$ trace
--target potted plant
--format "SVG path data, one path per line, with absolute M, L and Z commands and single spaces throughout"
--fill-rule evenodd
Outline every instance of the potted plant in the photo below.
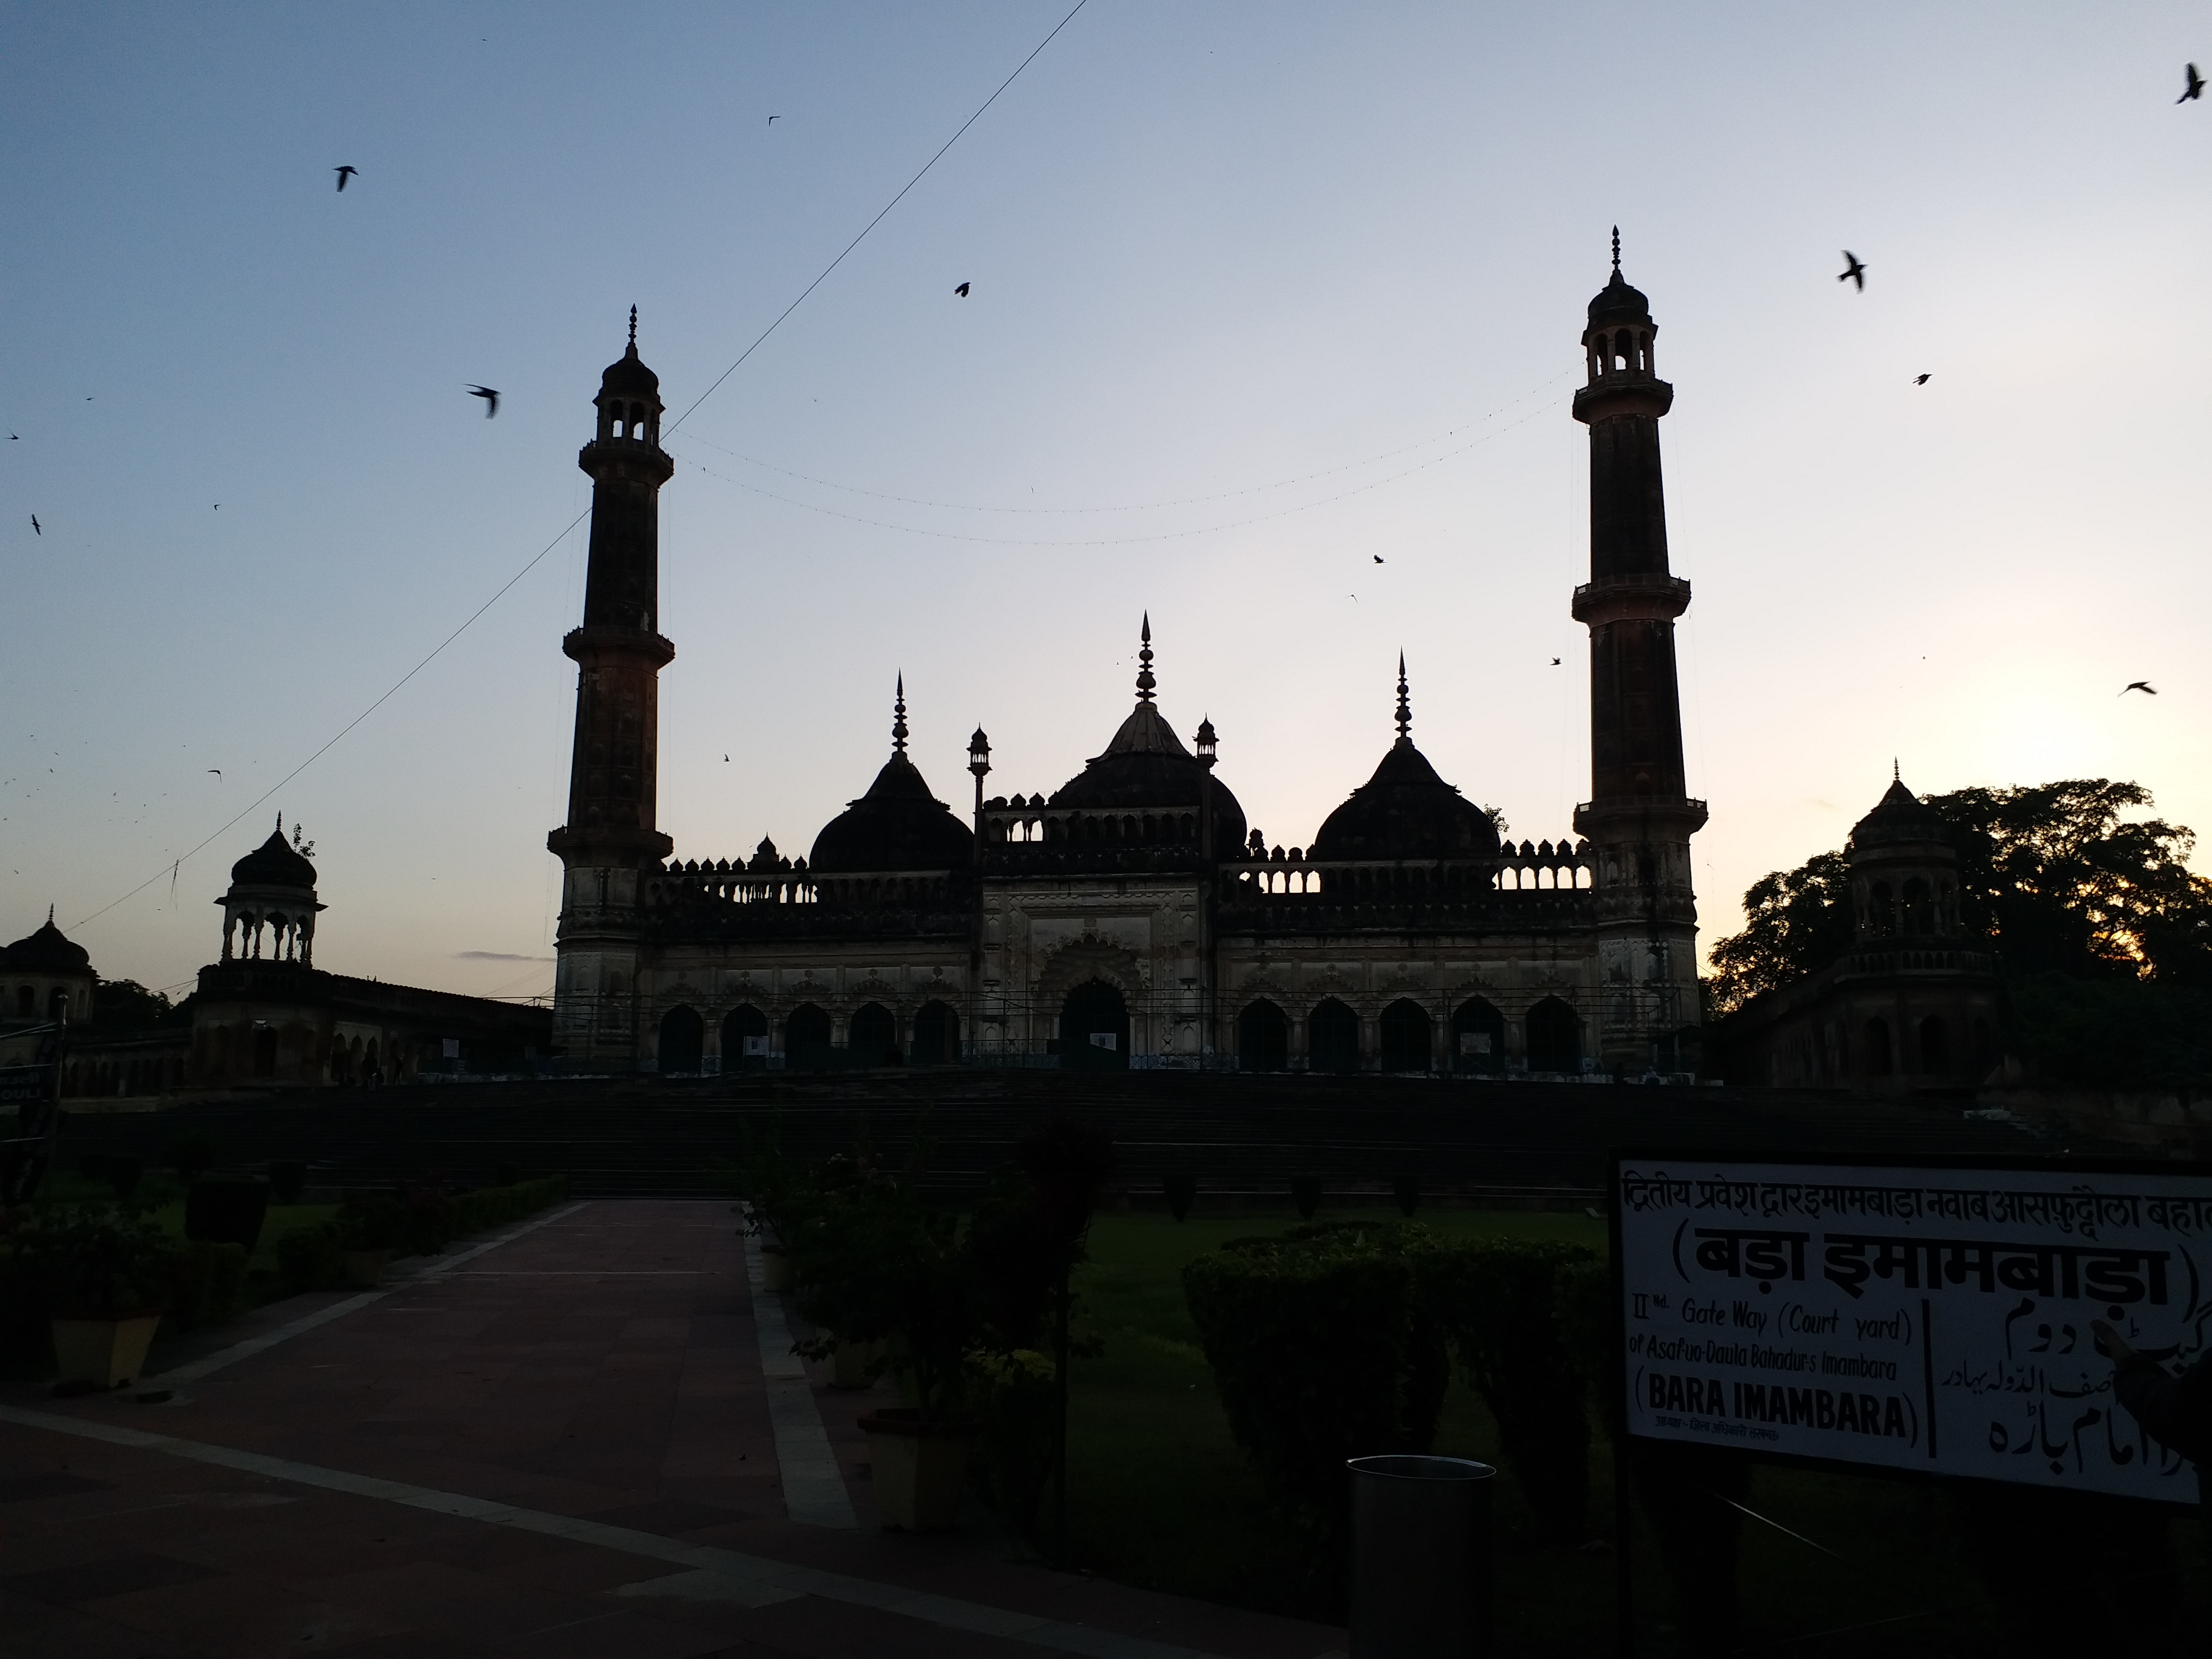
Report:
M 107 1206 L 83 1206 L 52 1211 L 16 1234 L 15 1251 L 30 1267 L 32 1278 L 46 1304 L 61 1385 L 111 1389 L 137 1378 L 174 1285 L 178 1246 L 155 1226 Z

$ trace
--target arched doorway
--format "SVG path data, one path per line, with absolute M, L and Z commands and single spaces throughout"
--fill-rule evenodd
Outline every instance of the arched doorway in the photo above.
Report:
M 1411 999 L 1401 999 L 1386 1006 L 1380 1019 L 1381 1066 L 1385 1073 L 1426 1073 L 1431 1069 L 1432 1021 L 1428 1012 Z
M 1121 1070 L 1128 1068 L 1130 1024 L 1127 1004 L 1119 988 L 1095 977 L 1075 987 L 1065 999 L 1060 1024 L 1060 1046 L 1062 1067 L 1073 1070 Z
M 933 1000 L 918 1009 L 914 1022 L 910 1055 L 915 1065 L 958 1064 L 959 1057 L 958 1018 L 955 1011 L 944 1001 Z
M 1541 1000 L 1529 1010 L 1527 1018 L 1528 1065 L 1530 1072 L 1573 1075 L 1580 1072 L 1579 1022 L 1571 1006 L 1556 996 Z
M 848 1054 L 852 1064 L 872 1067 L 896 1065 L 898 1059 L 896 1022 L 890 1011 L 878 1003 L 871 1002 L 856 1010 L 852 1017 L 848 1029 Z
M 1889 1027 L 1886 1020 L 1875 1017 L 1866 1023 L 1864 1044 L 1869 1076 L 1885 1077 L 1891 1075 L 1893 1068 L 1892 1048 Z
M 1931 1014 L 1922 1020 L 1919 1030 L 1920 1069 L 1925 1074 L 1940 1075 L 1950 1070 L 1947 1025 L 1942 1017 Z
M 259 1024 L 253 1030 L 253 1074 L 257 1079 L 270 1079 L 275 1078 L 278 1053 L 278 1034 L 274 1028 Z
M 1289 1023 L 1285 1013 L 1273 1001 L 1260 999 L 1244 1007 L 1237 1023 L 1238 1069 L 1249 1072 L 1280 1072 L 1288 1069 Z
M 744 1069 L 759 1070 L 766 1067 L 769 1047 L 767 1018 L 758 1008 L 744 1004 L 726 1016 L 721 1027 L 722 1070 L 726 1073 Z
M 1348 1006 L 1333 997 L 1318 1003 L 1309 1015 L 1308 1050 L 1310 1069 L 1317 1072 L 1346 1073 L 1356 1072 L 1360 1065 L 1358 1018 Z
M 658 1047 L 658 1072 L 662 1075 L 697 1075 L 702 1069 L 703 1023 L 699 1012 L 688 1006 L 680 1005 L 665 1013 L 659 1027 Z
M 831 1049 L 830 1018 L 824 1011 L 810 1002 L 794 1008 L 786 1021 L 785 1046 L 787 1066 L 796 1069 L 823 1069 L 829 1065 Z
M 1504 1068 L 1505 1025 L 1502 1012 L 1486 1000 L 1474 997 L 1460 1005 L 1451 1018 L 1452 1068 L 1459 1073 L 1482 1075 L 1498 1074 Z

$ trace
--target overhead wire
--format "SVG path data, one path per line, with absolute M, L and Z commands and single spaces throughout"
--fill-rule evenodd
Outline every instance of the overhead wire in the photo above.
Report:
M 1080 0 L 884 208 L 731 365 L 665 431 L 670 434 L 716 391 L 841 264 L 897 204 L 1081 10 L 1088 0 Z M 172 863 L 173 869 L 206 848 L 318 760 L 410 681 L 522 579 L 590 514 L 588 506 L 437 646 L 330 739 L 240 811 Z M 87 926 L 160 880 L 159 871 L 112 902 L 72 924 L 73 928 Z

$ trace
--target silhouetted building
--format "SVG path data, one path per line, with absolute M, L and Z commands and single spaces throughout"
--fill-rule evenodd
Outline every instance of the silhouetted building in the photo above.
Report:
M 83 1023 L 92 1018 L 98 981 L 85 949 L 68 939 L 54 924 L 52 907 L 46 922 L 33 933 L 0 949 L 0 1030 L 60 1019 Z
M 1854 944 L 1838 961 L 1804 979 L 1761 995 L 1721 1023 L 1715 1035 L 1729 1082 L 1773 1085 L 1972 1086 L 1985 1081 L 2002 1062 L 2000 1002 L 1993 957 L 1962 929 L 1959 908 L 1957 855 L 1940 816 L 1895 778 L 1875 807 L 1854 827 L 1844 854 L 1851 875 Z
M 657 621 L 657 496 L 674 467 L 658 443 L 663 404 L 635 343 L 602 376 L 596 434 L 578 459 L 595 486 L 583 623 L 562 643 L 579 671 L 568 818 L 548 840 L 564 867 L 553 1041 L 569 1070 L 694 1073 L 757 1066 L 955 1062 L 1571 1075 L 1690 1070 L 1698 1007 L 1689 841 L 1706 813 L 1685 791 L 1673 635 L 1690 587 L 1668 572 L 1657 426 L 1673 392 L 1656 374 L 1649 305 L 1622 277 L 1615 266 L 1583 334 L 1589 377 L 1573 413 L 1591 429 L 1591 579 L 1572 599 L 1592 638 L 1592 793 L 1575 812 L 1576 837 L 1512 845 L 1413 744 L 1409 691 L 1401 662 L 1395 743 L 1304 849 L 1267 845 L 1217 773 L 1218 737 L 1203 721 L 1188 747 L 1158 708 L 1148 617 L 1133 708 L 1083 772 L 1050 793 L 984 797 L 991 749 L 981 729 L 970 742 L 973 807 L 966 821 L 939 799 L 909 757 L 902 683 L 895 705 L 890 755 L 872 785 L 795 860 L 763 841 L 750 858 L 677 860 L 654 817 L 658 673 L 675 653 Z

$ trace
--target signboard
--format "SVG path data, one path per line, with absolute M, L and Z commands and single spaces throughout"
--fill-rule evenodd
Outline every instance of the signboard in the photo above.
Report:
M 2113 1362 L 2096 1352 L 2089 1322 L 2107 1319 L 2134 1347 L 2171 1365 L 2186 1365 L 2206 1348 L 2212 1316 L 2212 1176 L 2106 1170 L 1717 1162 L 1698 1158 L 1620 1158 L 1616 1164 L 1615 1218 L 1629 1434 L 1765 1453 L 2193 1504 L 2198 1486 L 2192 1466 L 2149 1437 L 2112 1395 Z

